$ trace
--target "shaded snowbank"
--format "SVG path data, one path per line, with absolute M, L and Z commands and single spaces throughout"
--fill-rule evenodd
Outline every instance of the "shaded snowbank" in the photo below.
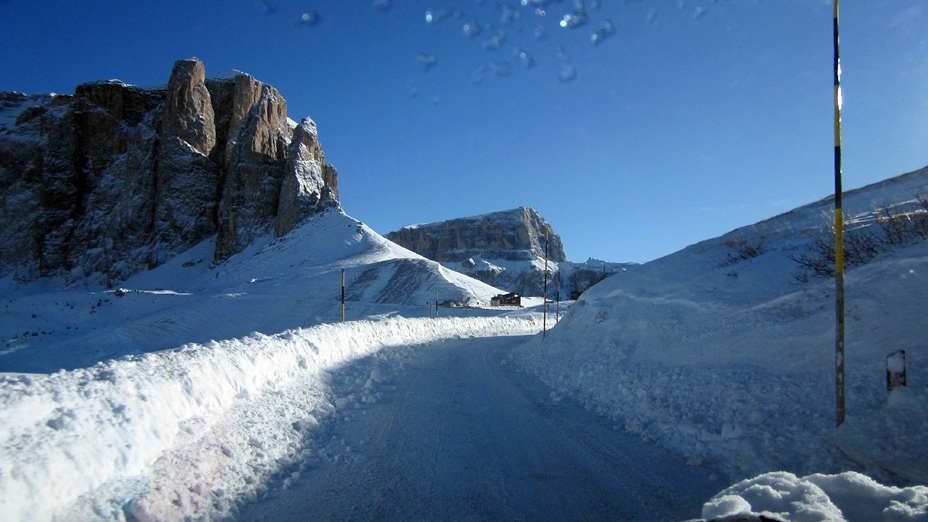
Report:
M 388 348 L 423 343 L 443 338 L 533 333 L 541 327 L 537 316 L 504 318 L 389 319 L 382 321 L 360 321 L 293 330 L 272 336 L 257 334 L 240 339 L 187 345 L 178 348 L 99 363 L 92 367 L 46 375 L 0 373 L 0 506 L 0 511 L 11 520 L 48 520 L 71 509 L 74 517 L 122 520 L 129 509 L 137 519 L 177 520 L 193 513 L 214 512 L 226 515 L 240 499 L 253 498 L 264 480 L 284 467 L 307 457 L 300 444 L 302 437 L 332 406 L 326 392 L 325 371 Z M 360 394 L 337 406 L 350 406 L 353 402 L 377 400 L 373 385 L 369 394 Z
M 687 455 L 691 463 L 719 466 L 733 482 L 775 470 L 803 475 L 861 470 L 885 482 L 928 483 L 928 354 L 923 346 L 928 333 L 923 301 L 928 292 L 928 243 L 901 247 L 847 273 L 847 422 L 837 431 L 834 427 L 834 282 L 826 278 L 800 283 L 794 276 L 799 266 L 788 257 L 807 251 L 814 235 L 828 225 L 826 200 L 708 241 L 610 278 L 588 290 L 546 338 L 517 349 L 515 359 L 561 393 L 572 395 L 623 424 L 626 430 Z M 902 204 L 928 189 L 928 169 L 846 194 L 844 206 L 856 227 L 876 226 L 875 207 Z M 884 358 L 900 348 L 907 351 L 909 387 L 887 397 Z
M 852 471 L 834 475 L 816 474 L 801 478 L 791 473 L 774 472 L 741 482 L 725 490 L 704 505 L 702 516 L 706 519 L 722 521 L 727 519 L 759 520 L 762 515 L 768 520 L 788 520 L 800 522 L 892 522 L 906 520 L 928 520 L 928 487 L 916 486 L 903 488 L 883 486 L 867 476 Z

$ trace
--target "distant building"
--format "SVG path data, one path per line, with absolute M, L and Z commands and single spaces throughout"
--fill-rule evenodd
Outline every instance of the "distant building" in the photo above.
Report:
M 506 294 L 500 294 L 491 298 L 490 306 L 516 306 L 521 307 L 521 298 L 518 294 L 512 293 L 508 293 Z

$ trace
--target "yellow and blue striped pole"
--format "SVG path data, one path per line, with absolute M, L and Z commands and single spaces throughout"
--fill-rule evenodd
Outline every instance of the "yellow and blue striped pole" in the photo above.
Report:
M 546 224 L 545 235 L 545 253 L 544 276 L 543 308 L 543 338 L 547 337 L 546 336 L 547 300 L 548 258 L 548 250 L 549 232 Z
M 840 426 L 845 420 L 845 309 L 844 280 L 844 224 L 842 204 L 842 187 L 841 118 L 842 96 L 840 84 L 841 71 L 839 49 L 839 0 L 834 1 L 834 88 L 835 126 L 835 232 L 836 239 L 835 252 L 836 299 L 836 337 L 835 354 L 836 374 L 835 378 L 836 392 L 836 425 Z

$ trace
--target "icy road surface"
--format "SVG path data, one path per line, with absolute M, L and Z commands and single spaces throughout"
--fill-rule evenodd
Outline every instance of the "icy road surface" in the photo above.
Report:
M 325 452 L 335 457 L 324 460 L 284 488 L 278 483 L 262 501 L 242 508 L 238 521 L 373 520 L 680 520 L 698 517 L 703 502 L 725 486 L 708 470 L 687 465 L 681 458 L 614 428 L 613 423 L 566 400 L 561 400 L 539 381 L 506 363 L 510 348 L 527 340 L 525 336 L 449 340 L 422 346 L 400 375 L 384 386 L 384 401 L 348 411 L 352 421 L 335 423 Z

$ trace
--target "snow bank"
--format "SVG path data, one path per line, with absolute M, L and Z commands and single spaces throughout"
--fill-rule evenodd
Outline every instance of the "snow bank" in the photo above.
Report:
M 300 438 L 317 423 L 317 416 L 333 409 L 325 394 L 325 372 L 387 348 L 448 338 L 537 332 L 541 326 L 536 318 L 495 318 L 391 319 L 377 322 L 361 321 L 294 330 L 271 336 L 258 334 L 235 340 L 186 345 L 175 349 L 104 362 L 88 368 L 50 374 L 0 374 L 0 510 L 8 520 L 49 520 L 72 509 L 75 518 L 124 520 L 127 510 L 138 520 L 173 520 L 210 510 L 225 514 L 241 497 L 258 494 L 261 480 L 278 471 L 282 462 L 293 462 L 305 457 Z
M 833 475 L 816 474 L 801 478 L 787 472 L 774 472 L 741 482 L 720 493 L 704 505 L 702 515 L 705 519 L 722 520 L 746 515 L 765 516 L 773 520 L 786 520 L 798 522 L 890 522 L 916 520 L 928 520 L 928 487 L 918 486 L 903 488 L 883 486 L 861 473 L 849 472 Z
M 924 318 L 924 298 L 928 293 L 928 242 L 891 249 L 864 266 L 851 268 L 846 275 L 847 305 L 846 387 L 848 416 L 842 428 L 835 430 L 834 367 L 834 281 L 815 277 L 803 283 L 794 276 L 800 266 L 789 258 L 809 251 L 813 237 L 827 227 L 829 202 L 821 202 L 737 231 L 608 278 L 587 291 L 545 338 L 517 348 L 514 359 L 564 395 L 572 395 L 633 433 L 684 454 L 693 465 L 707 464 L 725 473 L 732 482 L 777 470 L 803 475 L 862 470 L 886 483 L 928 483 L 928 352 L 925 348 L 928 326 Z M 886 204 L 899 205 L 928 190 L 928 169 L 847 194 L 844 206 L 856 227 L 877 227 L 875 208 Z M 898 350 L 907 350 L 908 387 L 887 394 L 885 357 Z

